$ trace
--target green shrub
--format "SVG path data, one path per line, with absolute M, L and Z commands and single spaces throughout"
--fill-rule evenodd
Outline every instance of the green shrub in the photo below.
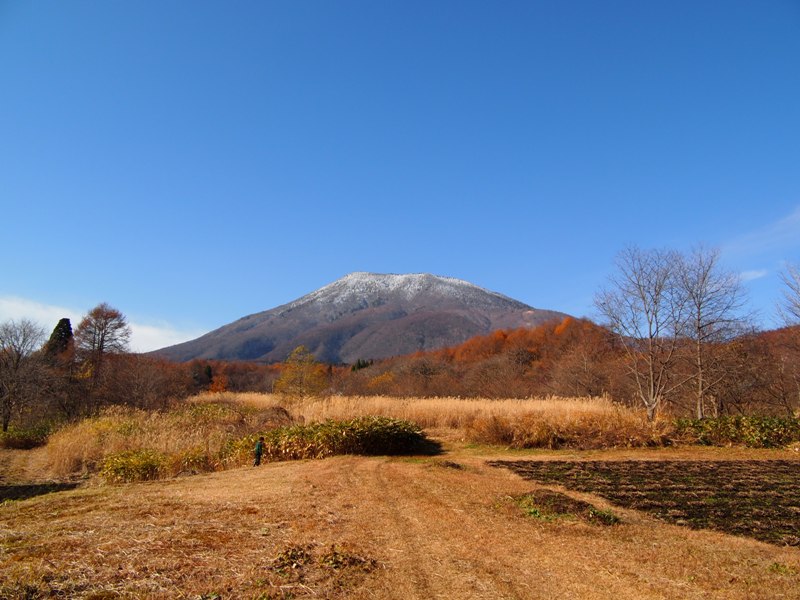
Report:
M 208 453 L 204 447 L 197 447 L 191 448 L 170 457 L 170 465 L 172 474 L 212 472 L 216 470 L 217 466 L 217 460 Z
M 675 423 L 677 437 L 682 440 L 703 445 L 743 445 L 754 448 L 779 448 L 800 440 L 800 419 L 791 417 L 751 416 L 734 416 L 702 419 L 678 419 Z
M 264 433 L 264 459 L 273 461 L 318 458 L 340 454 L 387 455 L 408 453 L 424 439 L 420 427 L 410 422 L 385 417 L 367 416 L 345 421 L 328 420 L 324 422 L 278 428 Z M 250 457 L 259 435 L 254 434 L 229 443 L 223 450 L 223 462 L 240 464 Z
M 12 449 L 29 449 L 46 444 L 49 436 L 53 429 L 52 423 L 45 423 L 34 426 L 21 428 L 11 425 L 6 432 L 0 432 L 0 447 Z
M 153 480 L 158 479 L 162 474 L 166 465 L 166 457 L 161 453 L 147 449 L 132 450 L 109 455 L 103 459 L 100 474 L 108 481 L 116 483 Z
M 587 519 L 591 522 L 603 525 L 614 525 L 619 523 L 622 521 L 611 511 L 599 509 L 595 507 L 591 507 L 586 514 Z

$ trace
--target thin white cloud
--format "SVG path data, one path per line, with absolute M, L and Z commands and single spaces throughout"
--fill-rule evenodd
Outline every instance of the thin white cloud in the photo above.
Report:
M 79 323 L 86 311 L 79 311 L 59 306 L 46 304 L 36 301 L 15 296 L 0 296 L 0 323 L 12 320 L 28 319 L 37 323 L 44 328 L 47 336 L 51 332 L 61 318 L 69 318 L 74 329 Z M 171 326 L 167 323 L 150 324 L 128 319 L 131 331 L 130 347 L 133 352 L 146 352 L 159 349 L 193 339 L 202 335 L 205 331 L 191 330 L 181 330 Z
M 146 352 L 159 349 L 194 339 L 206 333 L 205 331 L 189 330 L 178 330 L 167 324 L 151 325 L 131 321 L 129 322 L 132 331 L 131 342 L 131 349 L 136 352 Z
M 0 322 L 25 319 L 33 321 L 44 327 L 49 334 L 61 318 L 69 318 L 75 326 L 82 317 L 80 312 L 67 308 L 46 304 L 15 296 L 0 296 Z
M 759 270 L 750 270 L 740 273 L 740 279 L 745 282 L 747 281 L 751 281 L 765 277 L 769 274 L 769 271 L 765 269 Z
M 724 245 L 722 249 L 725 254 L 755 256 L 777 251 L 786 251 L 800 247 L 800 207 L 797 207 L 794 211 L 782 219 L 741 236 Z

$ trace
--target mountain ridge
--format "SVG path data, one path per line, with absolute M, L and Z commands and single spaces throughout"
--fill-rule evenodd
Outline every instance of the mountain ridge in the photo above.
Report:
M 388 274 L 354 272 L 290 302 L 265 311 L 248 315 L 193 340 L 158 350 L 153 353 L 178 361 L 197 359 L 250 360 L 261 362 L 281 362 L 297 345 L 304 345 L 320 360 L 331 363 L 354 362 L 359 358 L 377 359 L 458 344 L 474 336 L 500 329 L 534 326 L 551 319 L 565 317 L 564 313 L 534 308 L 522 302 L 463 280 L 424 273 Z

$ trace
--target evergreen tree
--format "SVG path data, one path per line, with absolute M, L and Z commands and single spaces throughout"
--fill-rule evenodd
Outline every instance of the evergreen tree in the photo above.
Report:
M 351 366 L 351 371 L 355 372 L 362 369 L 370 367 L 373 363 L 372 359 L 368 360 L 359 358 L 356 363 Z
M 63 354 L 72 347 L 73 341 L 73 333 L 70 320 L 69 318 L 61 318 L 49 338 L 43 349 L 44 354 L 48 359 L 52 360 Z
M 70 318 L 61 318 L 55 327 L 49 339 L 42 348 L 42 358 L 48 368 L 47 389 L 47 395 L 55 408 L 69 418 L 73 418 L 82 413 L 84 409 L 85 393 L 80 381 L 76 378 L 75 343 Z

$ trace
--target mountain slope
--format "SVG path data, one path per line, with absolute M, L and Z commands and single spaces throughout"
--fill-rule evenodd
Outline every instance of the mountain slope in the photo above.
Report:
M 179 361 L 196 359 L 283 361 L 297 345 L 304 345 L 320 360 L 327 362 L 353 362 L 359 358 L 381 358 L 458 344 L 471 337 L 498 329 L 533 326 L 551 319 L 565 317 L 563 313 L 536 309 L 520 302 L 461 280 L 425 274 L 390 274 L 352 273 L 288 304 L 245 317 L 194 340 L 159 350 L 157 354 Z

